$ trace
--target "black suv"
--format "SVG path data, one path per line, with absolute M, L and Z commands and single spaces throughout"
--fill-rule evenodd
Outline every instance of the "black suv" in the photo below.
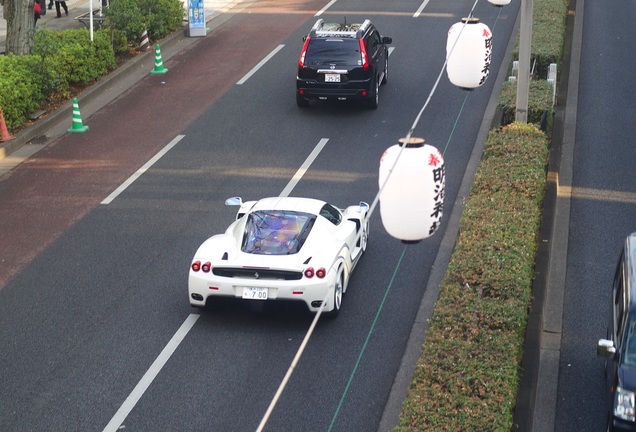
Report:
M 296 98 L 299 107 L 308 107 L 310 99 L 330 99 L 343 100 L 356 99 L 361 100 L 373 109 L 378 107 L 379 85 L 387 83 L 388 71 L 388 50 L 386 45 L 392 43 L 391 37 L 382 37 L 369 19 L 360 24 L 326 23 L 320 18 L 312 28 L 309 35 L 304 37 L 304 45 L 298 62 L 297 87 Z
M 599 340 L 597 347 L 597 353 L 607 359 L 606 366 L 606 375 L 608 387 L 608 396 L 607 400 L 608 410 L 608 431 L 636 431 L 636 233 L 632 233 L 627 237 L 617 266 L 613 283 L 610 319 L 606 339 Z

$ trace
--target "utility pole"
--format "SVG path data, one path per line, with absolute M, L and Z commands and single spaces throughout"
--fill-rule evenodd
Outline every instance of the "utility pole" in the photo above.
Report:
M 530 62 L 532 31 L 533 9 L 533 0 L 521 0 L 521 7 L 520 37 L 519 50 L 519 69 L 517 83 L 516 113 L 515 117 L 516 121 L 526 123 L 528 118 L 529 81 L 530 79 Z

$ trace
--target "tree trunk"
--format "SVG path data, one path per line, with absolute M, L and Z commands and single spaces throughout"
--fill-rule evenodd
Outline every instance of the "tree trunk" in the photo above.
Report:
M 34 21 L 33 0 L 3 0 L 3 11 L 4 17 L 7 22 L 6 52 L 18 55 L 30 53 L 30 49 L 33 42 L 34 29 Z

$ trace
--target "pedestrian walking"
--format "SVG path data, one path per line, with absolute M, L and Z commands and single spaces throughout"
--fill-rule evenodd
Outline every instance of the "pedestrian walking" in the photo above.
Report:
M 40 0 L 35 0 L 34 3 L 34 29 L 37 24 L 37 22 L 40 17 L 41 9 Z
M 64 9 L 66 17 L 67 15 L 68 17 L 68 8 L 66 4 L 66 1 L 61 1 L 55 0 L 56 14 L 57 12 L 56 18 L 61 18 L 61 11 L 60 6 Z
M 52 9 L 54 4 L 54 0 L 50 0 L 48 5 L 48 9 L 50 10 Z

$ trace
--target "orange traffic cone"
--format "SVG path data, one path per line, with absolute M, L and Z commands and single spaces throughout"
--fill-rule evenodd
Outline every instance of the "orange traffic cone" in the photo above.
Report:
M 0 142 L 3 142 L 15 139 L 15 137 L 10 135 L 9 134 L 5 121 L 5 120 L 2 109 L 0 106 L 0 131 L 1 135 L 0 138 Z

